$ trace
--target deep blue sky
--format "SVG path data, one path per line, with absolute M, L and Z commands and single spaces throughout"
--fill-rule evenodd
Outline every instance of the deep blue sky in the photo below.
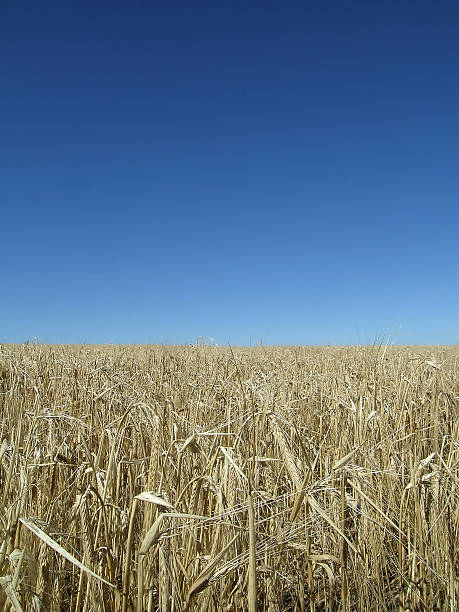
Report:
M 2 1 L 0 9 L 1 92 L 0 99 L 0 193 L 2 253 L 0 307 L 0 341 L 22 341 L 36 336 L 43 342 L 183 343 L 210 336 L 218 343 L 326 344 L 369 343 L 393 332 L 397 343 L 459 343 L 459 3 L 453 2 L 253 2 L 68 2 Z

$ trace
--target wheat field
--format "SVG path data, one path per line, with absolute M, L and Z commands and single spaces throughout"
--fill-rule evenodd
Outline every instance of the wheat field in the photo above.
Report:
M 0 610 L 209 611 L 456 610 L 459 602 L 458 571 L 459 351 L 458 347 L 265 347 L 247 348 L 131 346 L 49 346 L 35 344 L 0 346 Z

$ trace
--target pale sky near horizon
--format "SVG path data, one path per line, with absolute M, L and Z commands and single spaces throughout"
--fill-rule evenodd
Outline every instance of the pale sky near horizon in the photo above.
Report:
M 189 343 L 201 336 L 214 338 L 218 344 L 372 344 L 390 335 L 396 344 L 459 344 L 459 4 L 455 2 L 154 2 L 25 2 L 3 2 L 0 9 L 1 89 L 0 193 L 3 279 L 0 306 L 0 342 L 21 342 L 34 337 L 48 343 Z

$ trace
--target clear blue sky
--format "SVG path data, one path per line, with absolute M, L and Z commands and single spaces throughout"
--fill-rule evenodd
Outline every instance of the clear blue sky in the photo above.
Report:
M 185 343 L 209 335 L 219 344 L 327 344 L 369 343 L 392 332 L 397 343 L 459 343 L 459 5 L 457 1 L 266 2 L 3 1 L 0 10 L 1 90 L 0 188 L 2 256 L 0 302 L 0 341 L 23 341 L 37 336 L 43 342 Z

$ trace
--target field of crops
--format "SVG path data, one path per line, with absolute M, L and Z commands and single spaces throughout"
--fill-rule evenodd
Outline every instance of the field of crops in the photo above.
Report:
M 455 347 L 365 347 L 283 348 L 151 347 L 3 345 L 0 352 L 0 610 L 166 611 L 283 610 L 456 610 L 459 605 L 458 569 L 459 563 L 459 349 Z

